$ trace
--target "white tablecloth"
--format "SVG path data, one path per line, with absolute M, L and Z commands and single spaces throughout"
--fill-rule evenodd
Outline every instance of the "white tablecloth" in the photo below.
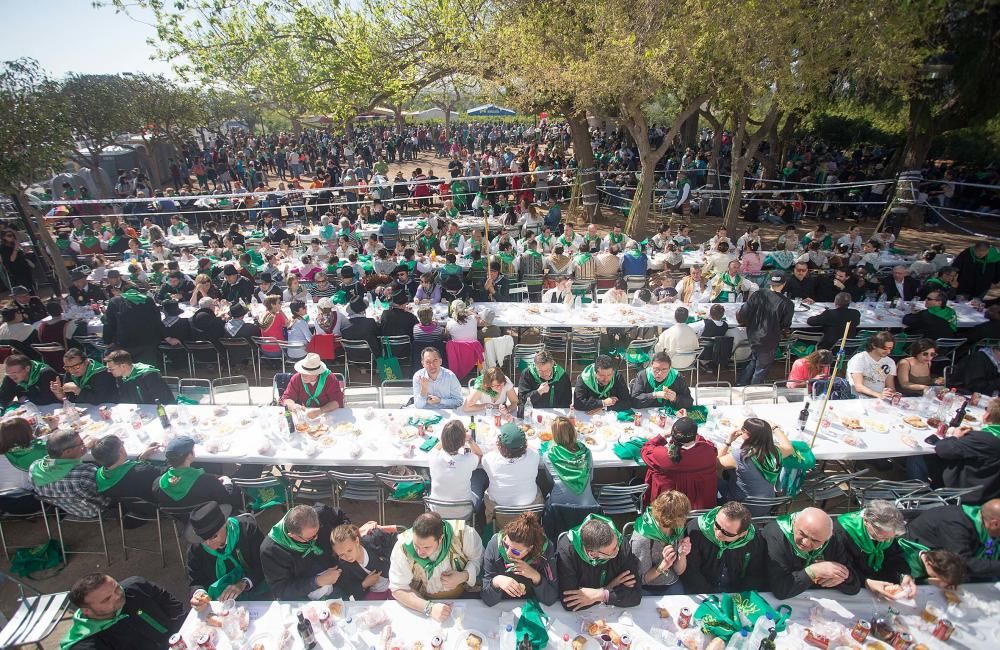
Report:
M 477 600 L 458 600 L 452 617 L 441 624 L 403 607 L 394 601 L 346 603 L 344 615 L 352 620 L 336 619 L 334 642 L 315 627 L 320 648 L 391 648 L 412 649 L 418 641 L 427 650 L 434 635 L 444 637 L 444 649 L 466 650 L 465 640 L 471 631 L 483 638 L 482 650 L 514 650 L 501 645 L 501 633 L 508 621 L 516 626 L 515 612 L 519 613 L 521 602 L 507 600 L 491 608 Z M 950 648 L 977 649 L 995 647 L 994 635 L 1000 616 L 996 603 L 997 587 L 988 583 L 962 586 L 963 604 L 946 609 L 941 591 L 934 587 L 920 587 L 914 604 L 893 603 L 915 641 L 924 644 L 931 650 Z M 582 622 L 604 619 L 617 633 L 632 637 L 631 650 L 675 648 L 678 635 L 702 639 L 700 631 L 676 629 L 676 614 L 685 607 L 695 611 L 703 596 L 646 596 L 638 607 L 623 609 L 599 606 L 577 613 L 567 612 L 559 605 L 544 608 L 549 617 L 549 649 L 562 650 L 564 636 L 577 637 Z M 802 641 L 806 627 L 831 638 L 830 649 L 860 647 L 846 636 L 858 618 L 870 619 L 875 611 L 885 616 L 889 603 L 875 601 L 866 591 L 851 597 L 832 590 L 810 590 L 800 596 L 779 602 L 769 593 L 762 594 L 772 606 L 787 604 L 793 609 L 786 630 L 778 635 L 777 646 L 783 650 L 812 649 Z M 303 647 L 295 628 L 296 613 L 301 610 L 312 618 L 325 602 L 242 602 L 250 614 L 251 625 L 240 641 L 233 643 L 219 630 L 217 649 L 250 648 L 254 642 L 264 643 L 264 650 L 276 650 L 285 629 L 289 629 L 294 640 L 289 650 L 299 650 Z M 928 601 L 934 602 L 956 626 L 949 643 L 940 642 L 930 634 L 931 625 L 920 620 L 920 612 Z M 368 611 L 381 607 L 394 635 L 387 646 L 379 641 L 386 623 L 370 629 L 360 622 Z M 206 628 L 196 612 L 190 611 L 181 631 L 191 648 L 197 632 Z M 583 634 L 588 641 L 585 650 L 598 650 L 598 640 Z M 671 618 L 661 620 L 656 608 L 667 608 Z M 879 642 L 869 648 L 888 648 Z
M 878 267 L 885 268 L 892 267 L 898 265 L 904 265 L 909 266 L 915 258 L 912 256 L 900 256 L 883 251 L 878 260 Z M 705 262 L 705 253 L 702 249 L 683 251 L 683 259 L 682 268 L 686 269 L 695 266 L 702 267 Z M 650 269 L 656 270 L 660 270 L 664 268 L 665 256 L 662 254 L 655 254 L 650 257 Z M 766 260 L 767 256 L 774 251 L 759 251 L 762 260 Z

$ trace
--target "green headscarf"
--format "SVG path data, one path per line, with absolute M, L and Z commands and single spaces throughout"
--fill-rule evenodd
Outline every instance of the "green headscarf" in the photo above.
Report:
M 599 389 L 594 363 L 586 367 L 580 375 L 582 382 L 600 398 L 604 400 L 614 387 L 616 379 L 617 373 L 613 373 L 611 380 L 603 390 Z
M 822 561 L 824 552 L 829 543 L 829 539 L 818 548 L 812 551 L 802 551 L 794 541 L 793 524 L 795 517 L 798 513 L 792 513 L 779 516 L 775 518 L 775 523 L 788 541 L 789 545 L 796 556 L 804 560 L 807 565 L 820 561 Z
M 306 543 L 296 541 L 289 536 L 285 529 L 285 519 L 284 517 L 272 527 L 269 533 L 269 537 L 279 546 L 289 551 L 298 553 L 305 557 L 311 554 L 322 555 L 322 550 L 314 540 Z
M 755 538 L 756 532 L 755 526 L 751 523 L 745 535 L 741 538 L 731 542 L 722 542 L 716 536 L 714 528 L 715 524 L 715 518 L 722 506 L 718 506 L 701 515 L 697 520 L 699 529 L 708 541 L 715 545 L 718 549 L 716 557 L 720 559 L 725 551 L 738 549 L 746 545 Z
M 26 391 L 28 390 L 38 382 L 41 372 L 48 367 L 45 363 L 38 361 L 31 361 L 28 377 L 25 382 L 17 382 L 16 385 L 20 388 Z
M 33 462 L 29 468 L 29 472 L 32 482 L 36 487 L 40 488 L 60 480 L 76 467 L 81 464 L 82 460 L 78 458 L 70 459 L 57 459 L 46 456 Z
M 845 514 L 838 516 L 838 521 L 850 538 L 866 556 L 866 562 L 873 571 L 879 571 L 884 563 L 885 552 L 895 540 L 890 540 L 886 542 L 875 542 L 864 527 L 863 510 Z
M 148 296 L 140 292 L 134 288 L 130 288 L 121 294 L 122 298 L 131 303 L 138 305 L 143 304 L 150 299 Z
M 238 551 L 233 555 L 240 538 L 240 527 L 238 519 L 230 516 L 226 521 L 226 546 L 221 550 L 216 550 L 205 544 L 201 544 L 202 550 L 215 557 L 215 571 L 216 581 L 212 583 L 207 590 L 211 598 L 216 599 L 227 587 L 240 581 L 245 575 L 245 564 L 241 555 Z M 233 565 L 233 569 L 227 569 L 227 561 Z
M 552 407 L 554 398 L 554 391 L 551 387 L 560 380 L 566 372 L 561 366 L 553 362 L 553 371 L 552 378 L 548 380 L 543 380 L 538 372 L 537 368 L 534 363 L 529 364 L 527 368 L 530 375 L 540 384 L 546 381 L 550 384 L 550 388 L 547 394 L 548 395 L 549 407 Z
M 546 447 L 543 451 L 561 480 L 573 493 L 578 495 L 582 494 L 591 480 L 592 464 L 592 456 L 590 450 L 584 444 L 579 444 L 576 451 L 572 451 L 561 445 L 546 443 Z
M 957 331 L 957 324 L 958 322 L 957 315 L 953 308 L 949 307 L 938 307 L 936 306 L 927 308 L 927 311 L 933 315 L 945 320 L 952 332 Z
M 591 558 L 584 548 L 580 532 L 583 526 L 592 521 L 599 521 L 603 522 L 609 526 L 615 534 L 619 548 L 622 543 L 622 534 L 617 529 L 614 524 L 609 518 L 595 514 L 590 514 L 586 518 L 580 525 L 567 532 L 567 536 L 578 556 L 586 563 L 591 566 L 598 566 L 606 564 L 609 560 L 605 558 Z M 606 575 L 602 572 L 600 581 L 602 585 L 605 581 Z
M 671 546 L 679 541 L 684 535 L 685 530 L 684 526 L 674 529 L 672 534 L 665 533 L 656 521 L 653 515 L 651 507 L 647 507 L 643 513 L 634 523 L 634 533 L 651 540 L 662 543 L 666 546 Z
M 453 529 L 449 521 L 443 519 L 443 533 L 437 555 L 433 558 L 424 558 L 419 556 L 413 544 L 413 538 L 412 529 L 408 530 L 404 532 L 405 540 L 403 546 L 404 551 L 416 565 L 423 569 L 425 576 L 429 579 L 435 568 L 443 562 L 448 557 L 451 546 L 454 533 Z
M 189 467 L 171 467 L 159 479 L 158 484 L 161 490 L 170 498 L 175 501 L 179 501 L 187 496 L 197 479 L 204 473 L 204 469 Z
M 981 506 L 974 506 L 965 505 L 961 506 L 964 513 L 972 522 L 975 528 L 981 547 L 977 550 L 976 557 L 981 558 L 998 559 L 995 555 L 996 542 L 989 534 L 982 520 L 981 511 Z
M 29 446 L 25 448 L 12 448 L 5 453 L 5 456 L 11 465 L 20 470 L 27 472 L 33 462 L 46 456 L 47 450 L 47 446 L 46 441 L 42 438 L 36 438 L 31 441 Z
M 139 464 L 136 460 L 127 460 L 117 467 L 110 469 L 102 467 L 97 470 L 95 478 L 98 492 L 104 492 L 110 489 L 123 479 L 128 472 L 135 466 Z

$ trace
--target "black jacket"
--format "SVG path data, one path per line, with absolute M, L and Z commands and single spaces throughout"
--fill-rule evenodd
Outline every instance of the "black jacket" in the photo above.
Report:
M 1000 497 L 1000 438 L 986 431 L 972 431 L 961 437 L 949 437 L 941 439 L 931 435 L 936 457 L 942 461 L 942 482 L 945 487 L 954 488 L 962 488 L 977 487 L 981 489 L 962 497 L 963 503 L 980 504 L 994 498 Z
M 530 398 L 533 408 L 568 408 L 572 401 L 573 397 L 568 371 L 554 384 L 550 384 L 549 391 L 544 395 L 540 395 L 536 392 L 540 384 L 527 368 L 520 375 L 517 390 L 519 401 L 526 403 Z
M 810 273 L 801 280 L 791 274 L 787 277 L 785 285 L 782 293 L 789 298 L 794 299 L 802 299 L 809 298 L 817 301 L 817 278 L 814 274 Z
M 947 505 L 924 511 L 907 525 L 907 536 L 931 549 L 943 549 L 952 551 L 965 558 L 970 577 L 976 580 L 994 581 L 1000 579 L 1000 558 L 978 557 L 983 548 L 972 521 L 959 506 Z
M 168 281 L 161 285 L 156 294 L 156 302 L 161 303 L 167 300 L 172 300 L 180 303 L 189 302 L 195 287 L 193 282 L 189 280 L 182 280 L 175 289 Z
M 938 282 L 934 282 L 930 281 L 938 278 L 930 278 L 923 283 L 917 293 L 917 298 L 924 300 L 930 292 L 937 291 L 943 292 L 948 300 L 954 300 L 956 296 L 957 292 L 955 288 L 949 285 L 945 286 Z
M 337 564 L 343 572 L 337 584 L 345 598 L 352 597 L 356 600 L 364 600 L 366 591 L 362 586 L 363 581 L 367 576 L 369 571 L 377 571 L 385 578 L 389 578 L 390 556 L 397 539 L 396 533 L 388 533 L 377 528 L 360 539 L 361 543 L 368 555 L 369 561 L 366 568 L 357 563 L 347 563 L 337 558 Z
M 73 650 L 134 650 L 140 648 L 165 648 L 170 636 L 179 630 L 185 618 L 184 606 L 164 588 L 139 576 L 132 576 L 121 581 L 120 584 L 125 594 L 125 604 L 122 611 L 129 616 L 114 625 L 73 645 Z M 167 630 L 162 633 L 153 628 L 137 614 L 140 610 Z
M 959 270 L 957 293 L 969 297 L 981 297 L 987 292 L 992 284 L 1000 280 L 1000 263 L 983 263 L 975 258 L 970 249 L 967 248 L 957 255 L 951 264 Z
M 68 291 L 70 299 L 78 306 L 86 306 L 93 302 L 102 301 L 107 299 L 106 295 L 99 285 L 89 282 L 81 289 L 72 284 Z
M 51 391 L 50 385 L 59 375 L 51 368 L 46 366 L 41 370 L 37 382 L 26 390 L 14 382 L 9 376 L 5 377 L 0 385 L 0 406 L 6 407 L 12 403 L 16 397 L 22 402 L 27 399 L 39 406 L 62 403 Z
M 907 575 L 911 572 L 897 541 L 893 543 L 885 550 L 883 563 L 878 571 L 874 571 L 868 564 L 866 556 L 848 535 L 839 522 L 834 516 L 834 537 L 838 537 L 838 543 L 842 546 L 849 561 L 847 565 L 853 572 L 859 575 L 861 580 L 872 579 L 890 582 L 895 584 L 899 583 L 902 575 Z
M 130 404 L 154 404 L 158 398 L 164 405 L 175 403 L 175 398 L 171 390 L 164 381 L 160 374 L 156 372 L 143 374 L 130 381 L 118 380 L 118 393 L 120 402 Z
M 737 319 L 740 324 L 746 326 L 748 339 L 752 347 L 776 347 L 780 341 L 783 332 L 790 328 L 794 311 L 794 306 L 791 300 L 782 294 L 766 289 L 762 289 L 751 294 L 747 300 L 737 313 Z
M 215 343 L 220 339 L 226 336 L 225 325 L 221 319 L 217 316 L 212 309 L 202 308 L 196 311 L 192 316 L 190 320 L 191 335 L 194 340 L 207 341 Z
M 164 336 L 160 312 L 152 298 L 138 305 L 129 302 L 119 295 L 109 301 L 106 310 L 103 334 L 104 343 L 126 349 L 137 347 L 158 345 Z
M 989 320 L 973 327 L 962 330 L 962 337 L 967 339 L 968 344 L 971 345 L 985 339 L 1000 339 L 1000 320 Z
M 144 517 L 151 517 L 155 516 L 156 507 L 153 495 L 153 486 L 163 472 L 164 468 L 145 462 L 140 462 L 134 466 L 112 487 L 104 491 L 100 491 L 101 496 L 114 500 L 125 498 L 138 498 L 148 502 L 148 506 L 144 504 L 128 504 L 126 511 Z
M 964 359 L 959 362 L 955 368 L 955 372 L 949 375 L 948 388 L 953 387 L 964 393 L 978 392 L 989 394 L 1000 389 L 1000 372 L 997 367 L 987 355 L 989 351 L 984 348 L 970 354 Z
M 86 387 L 82 387 L 79 394 L 66 393 L 66 397 L 72 402 L 83 404 L 92 404 L 115 403 L 119 402 L 118 388 L 116 380 L 108 370 L 104 369 L 93 375 L 88 382 Z M 62 383 L 73 382 L 79 386 L 80 379 L 65 372 L 62 376 Z
M 181 341 L 189 341 L 194 340 L 191 330 L 191 318 L 178 317 L 170 321 L 166 320 L 171 317 L 165 317 L 163 324 L 163 334 L 164 338 L 171 337 L 175 338 Z
M 219 476 L 205 472 L 197 478 L 187 494 L 181 500 L 175 500 L 162 491 L 159 485 L 159 477 L 157 477 L 152 486 L 152 497 L 154 502 L 164 507 L 185 507 L 197 505 L 211 501 L 215 501 L 221 504 L 229 504 L 237 508 L 241 507 L 241 498 L 239 492 L 234 490 L 231 494 L 219 480 Z
M 303 556 L 280 546 L 267 535 L 261 545 L 260 556 L 263 573 L 276 599 L 297 601 L 308 600 L 308 594 L 316 589 L 315 576 L 336 564 L 330 544 L 330 532 L 339 525 L 351 522 L 341 510 L 322 505 L 315 507 L 319 516 L 320 526 L 316 541 L 323 552 L 320 556 L 313 554 Z M 334 595 L 340 593 L 335 584 Z
M 927 310 L 923 310 L 918 312 L 903 315 L 902 322 L 909 333 L 932 339 L 947 338 L 955 338 L 957 334 L 944 319 L 932 314 Z
M 901 299 L 905 301 L 909 301 L 914 300 L 920 287 L 920 283 L 917 279 L 910 276 L 905 277 L 903 283 L 903 294 L 901 297 L 893 275 L 883 279 L 881 283 L 881 290 L 885 295 L 887 300 Z
M 694 518 L 687 523 L 687 533 L 691 541 L 691 551 L 688 557 L 687 569 L 681 577 L 686 593 L 696 594 L 734 592 L 749 590 L 767 591 L 768 587 L 766 543 L 758 531 L 753 540 L 738 549 L 726 550 L 718 557 L 718 547 L 703 534 L 698 525 L 698 519 Z
M 839 343 L 844 333 L 845 324 L 851 323 L 847 337 L 852 337 L 856 334 L 861 315 L 859 310 L 848 307 L 828 309 L 819 314 L 807 318 L 807 325 L 822 328 L 823 338 L 816 347 L 829 350 Z
M 235 284 L 231 284 L 227 281 L 223 280 L 219 288 L 221 294 L 223 298 L 231 303 L 235 303 L 241 300 L 245 303 L 250 304 L 255 289 L 255 285 L 245 277 L 240 276 Z
M 545 605 L 554 605 L 560 596 L 558 570 L 555 545 L 546 541 L 547 547 L 542 555 L 530 565 L 541 575 L 541 582 L 537 586 L 531 581 L 507 569 L 506 564 L 500 554 L 498 546 L 499 534 L 495 534 L 485 547 L 483 557 L 483 575 L 481 597 L 484 603 L 491 607 L 510 597 L 507 593 L 493 586 L 492 581 L 495 576 L 507 575 L 525 586 L 527 590 L 524 598 L 534 598 Z
M 396 307 L 392 307 L 382 312 L 379 324 L 382 336 L 403 336 L 412 337 L 413 327 L 419 323 L 418 318 L 411 312 Z
M 589 411 L 603 408 L 601 397 L 584 384 L 581 373 L 578 377 L 575 385 L 573 402 L 576 410 Z M 618 397 L 617 403 L 608 409 L 614 411 L 624 411 L 630 409 L 632 400 L 629 388 L 621 374 L 615 370 L 614 385 L 606 397 Z
M 640 604 L 642 593 L 639 581 L 637 561 L 632 553 L 629 539 L 623 537 L 617 556 L 603 564 L 594 566 L 582 561 L 566 534 L 561 534 L 556 545 L 558 586 L 560 595 L 565 591 L 583 588 L 601 588 L 624 571 L 629 571 L 637 578 L 635 586 L 629 587 L 622 585 L 610 590 L 608 605 L 622 607 L 632 607 Z
M 240 536 L 233 554 L 242 565 L 246 576 L 252 583 L 253 589 L 257 589 L 265 581 L 260 559 L 260 550 L 264 537 L 251 513 L 237 516 L 240 529 Z M 216 557 L 205 550 L 201 543 L 188 546 L 186 557 L 186 569 L 191 591 L 200 588 L 206 588 L 221 577 L 216 575 Z M 232 569 L 231 564 L 227 563 L 227 571 Z
M 676 393 L 676 398 L 673 402 L 653 397 L 652 388 L 648 381 L 645 370 L 639 370 L 631 382 L 630 389 L 633 408 L 657 408 L 665 406 L 669 406 L 677 410 L 689 408 L 693 405 L 693 398 L 684 378 L 679 373 L 670 389 Z
M 771 592 L 779 599 L 792 598 L 811 588 L 821 588 L 814 584 L 805 571 L 806 561 L 794 553 L 789 542 L 776 523 L 771 521 L 760 532 L 767 549 L 767 572 Z M 832 536 L 818 561 L 827 561 L 839 563 L 847 567 L 850 572 L 849 578 L 835 588 L 845 595 L 853 595 L 860 591 L 862 581 L 860 575 L 850 569 L 849 560 L 839 540 Z
M 48 316 L 46 309 L 40 298 L 31 295 L 27 304 L 23 305 L 14 300 L 9 304 L 19 310 L 24 318 L 24 322 L 29 323 L 34 323 L 42 320 Z
M 343 327 L 341 331 L 341 340 L 362 340 L 367 341 L 376 357 L 381 355 L 381 346 L 378 338 L 381 334 L 378 323 L 372 318 L 365 316 L 356 316 L 348 319 L 347 323 Z

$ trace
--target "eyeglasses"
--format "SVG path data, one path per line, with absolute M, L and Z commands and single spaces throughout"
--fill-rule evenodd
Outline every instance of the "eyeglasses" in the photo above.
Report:
M 82 366 L 86 364 L 83 361 L 72 364 L 70 364 L 64 363 L 64 368 L 69 369 L 74 369 Z
M 740 536 L 742 533 L 742 531 L 735 533 L 731 533 L 720 526 L 718 522 L 714 520 L 713 524 L 716 531 L 727 537 L 734 538 Z
M 530 546 L 527 551 L 522 551 L 518 549 L 511 546 L 505 537 L 502 542 L 505 550 L 510 554 L 515 557 L 519 558 L 527 554 L 530 550 Z
M 807 541 L 817 545 L 823 544 L 823 541 L 812 537 L 800 529 L 796 534 L 800 537 Z
M 588 555 L 593 559 L 603 559 L 608 560 L 612 559 L 616 557 L 619 549 L 616 545 L 615 553 L 607 554 L 602 551 L 598 550 L 592 551 L 588 551 Z

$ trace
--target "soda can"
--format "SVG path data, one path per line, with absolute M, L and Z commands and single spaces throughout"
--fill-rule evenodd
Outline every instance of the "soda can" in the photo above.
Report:
M 630 636 L 625 634 L 620 637 L 616 650 L 629 650 L 632 645 L 632 640 Z
M 660 428 L 665 428 L 667 423 L 667 419 L 666 414 L 661 412 L 658 416 L 658 424 Z
M 102 420 L 107 421 L 111 421 L 112 417 L 111 408 L 105 405 L 99 407 L 99 413 Z
M 494 415 L 494 425 L 498 430 L 501 426 L 501 420 L 502 416 L 499 412 Z
M 214 631 L 210 631 L 201 635 L 196 639 L 197 647 L 201 650 L 216 650 L 216 645 L 215 640 L 216 636 Z
M 431 640 L 431 646 L 432 650 L 440 650 L 443 646 L 443 641 L 442 637 L 435 635 Z
M 692 614 L 691 610 L 688 608 L 682 608 L 679 613 L 677 623 L 680 628 L 688 628 L 690 625 Z
M 913 644 L 913 639 L 910 634 L 903 632 L 898 632 L 892 642 L 892 647 L 896 650 L 908 650 Z
M 426 425 L 423 423 L 419 423 L 417 427 L 417 432 L 419 436 L 424 437 L 426 436 Z
M 891 404 L 895 407 L 899 407 L 902 399 L 902 394 L 898 392 L 895 392 L 891 400 Z
M 974 392 L 970 398 L 970 406 L 976 407 L 979 405 L 981 396 L 978 392 Z
M 954 630 L 954 625 L 949 620 L 941 618 L 937 623 L 932 633 L 935 638 L 944 641 L 948 641 L 952 635 Z
M 871 629 L 871 625 L 867 620 L 859 619 L 855 624 L 852 630 L 851 635 L 852 639 L 860 643 L 863 643 L 869 635 Z
M 936 435 L 941 438 L 946 438 L 948 431 L 948 424 L 942 421 L 938 426 L 936 431 Z
M 189 647 L 184 639 L 180 633 L 176 633 L 169 638 L 168 643 L 169 650 L 189 650 Z

